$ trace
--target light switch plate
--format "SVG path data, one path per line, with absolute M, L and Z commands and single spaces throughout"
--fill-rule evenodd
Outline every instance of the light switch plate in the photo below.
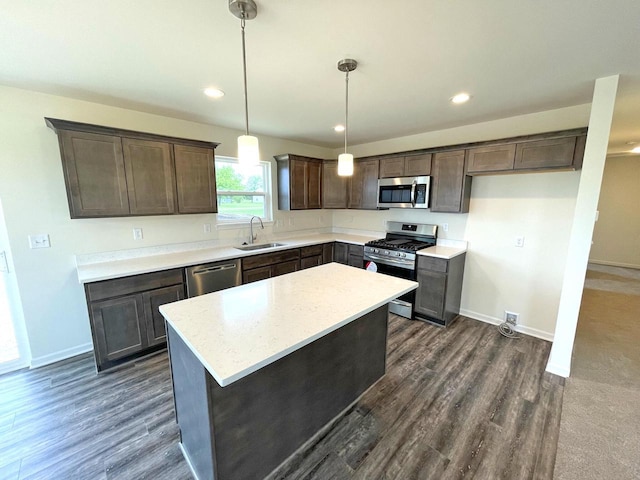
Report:
M 44 248 L 50 248 L 50 240 L 48 234 L 36 234 L 28 236 L 29 241 L 29 245 L 31 249 Z

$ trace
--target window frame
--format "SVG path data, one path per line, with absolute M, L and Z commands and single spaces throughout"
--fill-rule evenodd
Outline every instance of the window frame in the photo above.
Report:
M 260 196 L 264 198 L 264 216 L 260 217 L 263 223 L 273 223 L 272 190 L 271 165 L 269 161 L 260 160 L 258 164 L 261 168 L 263 173 L 263 180 L 264 192 L 234 191 L 218 190 L 217 179 L 216 175 L 216 202 L 218 206 L 217 220 L 217 224 L 231 227 L 240 225 L 245 226 L 251 217 L 248 216 L 240 218 L 224 218 L 225 213 L 220 211 L 220 204 L 218 200 L 220 196 L 242 197 L 251 196 Z M 218 162 L 224 164 L 239 165 L 238 159 L 234 157 L 224 156 L 216 156 L 214 160 L 217 175 L 217 166 Z

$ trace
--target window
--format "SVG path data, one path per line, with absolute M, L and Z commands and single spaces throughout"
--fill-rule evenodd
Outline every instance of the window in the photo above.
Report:
M 217 157 L 215 162 L 218 212 L 218 222 L 236 223 L 245 222 L 254 215 L 266 221 L 271 221 L 271 166 L 269 162 L 260 161 L 257 166 L 251 167 L 240 166 L 236 158 Z

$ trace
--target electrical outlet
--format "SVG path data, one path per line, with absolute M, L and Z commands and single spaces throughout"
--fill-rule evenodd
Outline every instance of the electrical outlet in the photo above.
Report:
M 30 248 L 32 249 L 45 248 L 50 248 L 50 240 L 48 234 L 38 234 L 36 235 L 30 235 L 28 236 Z
M 280 219 L 279 218 L 276 222 L 276 227 L 282 227 L 283 225 L 283 221 Z
M 442 225 L 442 229 L 444 232 L 448 232 L 449 225 L 447 224 L 449 223 L 443 223 Z
M 508 311 L 505 311 L 505 321 L 510 324 L 512 325 L 516 325 L 518 320 L 519 314 L 519 313 L 512 312 Z
M 136 240 L 142 240 L 143 238 L 143 232 L 142 228 L 134 228 L 133 231 L 133 239 Z
M 206 223 L 203 225 L 204 233 L 211 233 L 211 225 L 210 223 Z
M 523 236 L 517 236 L 515 240 L 515 246 L 518 247 L 523 247 L 524 245 L 525 237 Z
M 290 217 L 288 220 L 288 225 L 290 226 L 294 226 L 294 219 Z

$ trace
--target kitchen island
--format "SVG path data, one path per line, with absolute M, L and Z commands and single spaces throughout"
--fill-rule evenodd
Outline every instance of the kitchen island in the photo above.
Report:
M 384 375 L 387 331 L 387 302 L 418 287 L 416 282 L 374 273 L 333 263 L 161 306 L 160 311 L 166 319 L 177 420 L 180 430 L 182 450 L 197 479 L 261 479 L 284 461 L 326 424 L 355 402 L 366 390 Z

